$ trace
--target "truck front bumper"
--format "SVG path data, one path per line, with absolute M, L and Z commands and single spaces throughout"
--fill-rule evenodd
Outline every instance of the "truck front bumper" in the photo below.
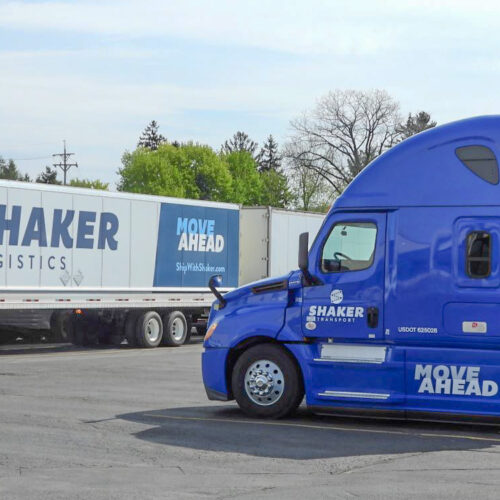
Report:
M 206 348 L 202 355 L 202 372 L 203 380 L 208 399 L 212 400 L 225 401 L 232 399 L 227 385 L 226 374 L 226 362 L 229 350 L 228 348 Z

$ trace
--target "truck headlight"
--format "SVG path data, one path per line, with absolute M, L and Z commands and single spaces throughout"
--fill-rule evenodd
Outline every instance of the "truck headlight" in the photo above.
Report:
M 207 331 L 204 338 L 204 341 L 206 341 L 212 336 L 215 331 L 215 330 L 217 327 L 217 323 L 212 323 L 212 324 Z

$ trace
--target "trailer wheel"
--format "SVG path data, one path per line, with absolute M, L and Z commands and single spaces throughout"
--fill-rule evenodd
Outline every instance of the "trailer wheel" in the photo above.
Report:
M 125 322 L 125 331 L 124 331 L 127 342 L 130 347 L 137 347 L 137 325 L 139 316 L 142 311 L 132 310 L 127 315 Z
M 238 404 L 245 413 L 253 417 L 282 418 L 294 412 L 300 404 L 304 395 L 303 383 L 300 371 L 290 354 L 278 345 L 270 344 L 261 344 L 250 348 L 239 357 L 232 372 L 232 390 Z
M 50 321 L 50 329 L 55 341 L 61 341 L 70 342 L 72 338 L 73 334 L 74 325 L 73 320 L 73 314 L 69 311 L 55 311 L 52 315 Z
M 191 335 L 191 323 L 181 311 L 174 311 L 164 315 L 164 321 L 165 329 L 163 337 L 163 344 L 167 346 L 177 347 L 189 342 Z
M 154 311 L 148 311 L 139 316 L 137 323 L 136 333 L 137 343 L 139 346 L 148 348 L 157 347 L 161 343 L 163 335 L 163 323 L 159 314 Z

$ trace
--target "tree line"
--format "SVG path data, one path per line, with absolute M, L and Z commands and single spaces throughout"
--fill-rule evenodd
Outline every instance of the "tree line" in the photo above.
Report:
M 420 111 L 402 117 L 399 103 L 383 90 L 366 91 L 335 90 L 320 98 L 313 109 L 305 112 L 290 122 L 290 137 L 281 147 L 270 133 L 262 147 L 241 130 L 223 143 L 218 151 L 207 145 L 191 142 L 170 141 L 160 133 L 158 122 L 151 121 L 139 138 L 136 149 L 123 154 L 117 187 L 118 191 L 238 203 L 245 205 L 262 205 L 324 212 L 333 201 L 362 169 L 384 152 L 401 141 L 436 125 L 428 112 Z M 0 178 L 30 181 L 27 175 L 20 173 L 12 160 L 6 161 L 0 158 Z M 108 189 L 108 185 L 97 180 L 73 179 L 69 185 L 99 189 Z M 56 170 L 47 167 L 34 181 L 48 183 L 59 183 Z
M 28 174 L 20 172 L 13 159 L 6 160 L 0 155 L 0 179 L 27 182 L 33 182 L 47 184 L 61 185 L 62 183 L 58 178 L 57 173 L 58 175 L 57 169 L 46 166 L 42 172 L 33 180 Z M 93 189 L 108 190 L 109 188 L 109 183 L 105 183 L 98 180 L 82 179 L 75 178 L 70 181 L 69 185 L 73 187 L 80 187 Z

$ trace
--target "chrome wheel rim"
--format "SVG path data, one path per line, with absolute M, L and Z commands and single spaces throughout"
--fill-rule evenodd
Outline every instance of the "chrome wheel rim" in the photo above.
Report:
M 260 406 L 269 406 L 276 403 L 280 399 L 283 394 L 285 386 L 285 382 L 283 372 L 277 364 L 269 360 L 262 359 L 255 362 L 247 369 L 244 380 L 245 390 L 251 401 Z
M 175 318 L 172 323 L 171 328 L 171 332 L 173 337 L 176 341 L 180 341 L 183 339 L 185 331 L 184 323 L 181 318 Z
M 153 318 L 152 318 L 147 322 L 146 327 L 146 334 L 148 338 L 149 342 L 154 343 L 158 341 L 160 334 L 160 325 L 157 319 Z

